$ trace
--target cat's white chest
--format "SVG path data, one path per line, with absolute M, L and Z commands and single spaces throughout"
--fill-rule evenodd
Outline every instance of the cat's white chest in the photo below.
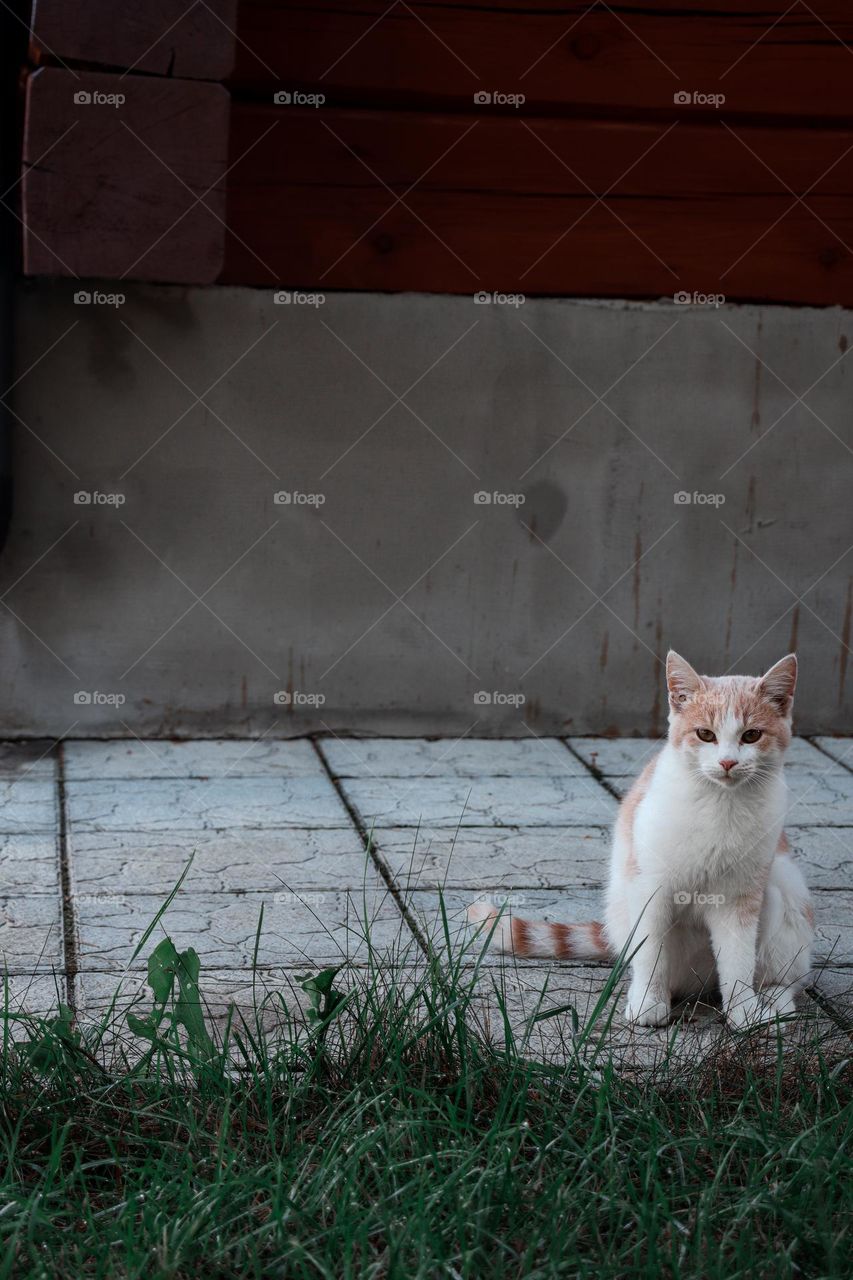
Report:
M 784 817 L 784 784 L 780 781 L 765 788 L 744 789 L 730 793 L 687 779 L 676 763 L 662 759 L 650 789 L 638 808 L 634 834 L 639 862 L 644 869 L 666 873 L 672 882 L 725 873 L 730 869 L 746 873 L 757 863 L 765 861 L 775 847 Z

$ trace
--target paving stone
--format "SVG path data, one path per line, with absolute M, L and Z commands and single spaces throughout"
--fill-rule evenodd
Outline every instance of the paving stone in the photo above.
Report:
M 569 744 L 586 762 L 609 778 L 614 777 L 635 778 L 645 765 L 663 746 L 665 739 L 622 738 L 618 739 L 585 737 L 568 739 Z
M 825 752 L 842 767 L 853 770 L 853 737 L 821 737 L 814 738 L 815 745 Z
M 57 894 L 59 860 L 57 836 L 51 833 L 37 834 L 6 834 L 0 835 L 0 884 L 3 893 L 11 897 L 16 894 Z
M 544 776 L 582 776 L 587 771 L 558 738 L 529 738 L 517 740 L 488 740 L 465 738 L 455 740 L 391 739 L 326 739 L 319 744 L 335 776 L 342 778 L 378 778 L 397 777 L 418 779 L 422 777 L 461 778 Z
M 53 741 L 48 740 L 33 740 L 24 741 L 8 741 L 0 742 L 0 779 L 28 779 L 32 781 L 44 780 L 51 781 L 56 777 L 56 758 Z
M 799 827 L 787 825 L 786 829 L 793 857 L 800 867 L 811 889 L 845 889 L 853 886 L 853 828 L 827 826 Z
M 853 774 L 843 770 L 819 773 L 804 770 L 792 769 L 786 771 L 789 792 L 788 813 L 788 822 L 795 825 L 818 825 L 839 826 L 853 823 Z
M 324 777 L 203 780 L 149 781 L 139 779 L 108 782 L 86 781 L 68 783 L 67 796 L 70 820 L 76 831 L 188 831 L 249 829 L 290 826 L 323 828 L 350 827 L 350 819 L 332 784 Z
M 813 896 L 815 916 L 815 935 L 814 954 L 818 962 L 824 959 L 834 965 L 853 964 L 853 890 L 818 891 Z
M 88 894 L 113 891 L 125 894 L 169 894 L 192 856 L 192 865 L 181 892 L 275 892 L 282 889 L 357 890 L 374 871 L 356 829 L 291 828 L 235 831 L 165 832 L 102 832 L 80 831 L 74 826 L 68 836 L 77 893 Z
M 802 766 L 817 772 L 834 767 L 832 762 L 806 738 L 795 736 L 785 755 L 786 767 L 797 767 Z
M 29 973 L 7 975 L 0 986 L 0 1037 L 8 1033 L 12 1041 L 24 1041 L 39 1034 L 44 1019 L 58 1016 L 60 1003 L 67 1004 L 67 998 L 64 979 L 60 974 Z
M 265 738 L 257 740 L 195 740 L 189 741 L 154 740 L 72 741 L 64 746 L 65 779 L 72 781 L 102 781 L 111 779 L 230 778 L 276 777 L 283 778 L 325 776 L 323 769 L 310 740 L 281 741 Z
M 409 888 L 463 887 L 475 895 L 499 890 L 526 887 L 599 886 L 606 876 L 611 840 L 607 827 L 491 828 L 420 828 L 381 828 L 374 828 L 373 836 L 382 860 L 402 887 Z
M 265 910 L 257 964 L 264 968 L 299 965 L 329 965 L 366 954 L 364 917 L 366 911 L 373 945 L 381 951 L 397 942 L 404 950 L 412 945 L 412 938 L 391 895 L 384 889 L 367 888 L 364 893 L 305 891 L 299 894 L 282 891 L 272 895 L 179 893 L 132 966 L 144 970 L 149 953 L 164 935 L 170 936 L 180 951 L 192 945 L 198 953 L 204 968 L 243 970 L 251 968 L 261 907 Z M 159 896 L 103 894 L 77 899 L 81 969 L 117 972 L 128 965 L 137 944 L 163 904 Z
M 825 964 L 816 968 L 812 984 L 823 996 L 827 997 L 844 1017 L 853 1023 L 853 967 L 845 967 L 838 965 Z
M 35 834 L 56 831 L 58 816 L 56 789 L 51 781 L 26 779 L 21 780 L 7 779 L 0 780 L 0 834 L 24 833 Z
M 64 965 L 59 894 L 21 894 L 15 897 L 0 897 L 0 967 L 10 973 L 44 972 Z
M 495 778 L 352 779 L 343 783 L 345 792 L 360 814 L 365 825 L 408 827 L 422 823 L 428 827 L 525 826 L 561 827 L 574 825 L 586 827 L 612 821 L 617 809 L 613 798 L 590 777 Z

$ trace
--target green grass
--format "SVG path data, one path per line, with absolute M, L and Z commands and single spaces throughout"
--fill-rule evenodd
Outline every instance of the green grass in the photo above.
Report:
M 2 1067 L 2 1276 L 53 1277 L 468 1277 L 849 1276 L 851 1268 L 850 1066 L 818 1021 L 785 1052 L 785 1029 L 727 1037 L 700 1061 L 695 1031 L 674 1029 L 672 1058 L 650 1076 L 615 1071 L 603 1032 L 613 1014 L 614 981 L 586 1020 L 565 1007 L 553 1010 L 548 992 L 525 1027 L 500 1034 L 492 1045 L 476 1026 L 476 967 L 445 950 L 415 967 L 412 956 L 369 956 L 365 965 L 315 973 L 301 993 L 313 1016 L 294 1017 L 293 992 L 259 984 L 254 1007 L 215 1020 L 206 1009 L 204 970 L 165 941 L 149 957 L 150 989 L 142 1002 L 119 992 L 99 1023 L 78 1028 L 64 1011 L 51 1020 L 5 1018 Z M 554 1030 L 550 1061 L 536 1061 L 532 1036 Z M 494 1003 L 505 1007 L 499 979 Z

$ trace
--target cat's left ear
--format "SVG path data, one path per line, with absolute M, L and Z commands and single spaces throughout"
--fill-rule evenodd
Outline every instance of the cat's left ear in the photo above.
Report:
M 795 654 L 789 654 L 774 665 L 765 673 L 760 682 L 761 689 L 782 717 L 790 714 L 797 678 L 797 659 Z

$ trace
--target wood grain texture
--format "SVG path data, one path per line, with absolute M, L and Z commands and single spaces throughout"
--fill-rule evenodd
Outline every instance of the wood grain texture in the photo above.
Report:
M 224 194 L 220 184 L 226 163 L 229 105 L 228 93 L 220 86 L 191 81 L 93 73 L 43 68 L 30 78 L 27 88 L 22 190 L 24 271 L 30 275 L 100 276 L 202 284 L 215 281 L 222 270 Z M 125 101 L 115 106 L 102 99 L 122 95 Z
M 184 0 L 138 0 L 130 5 L 117 4 L 112 0 L 88 0 L 70 5 L 66 0 L 33 0 L 31 23 L 31 57 L 35 63 L 70 61 L 183 78 L 224 80 L 234 67 L 235 29 L 237 18 L 237 0 L 207 0 L 203 3 L 189 4 Z
M 504 0 L 398 1 L 217 0 L 211 5 L 148 0 L 126 15 L 97 0 L 73 7 L 41 0 L 34 15 L 34 56 L 107 65 L 165 77 L 69 72 L 45 67 L 29 82 L 25 150 L 25 270 L 31 274 L 81 274 L 172 281 L 465 293 L 476 289 L 639 298 L 698 291 L 744 300 L 853 305 L 853 12 L 845 0 L 786 7 L 760 0 L 743 9 L 727 0 L 589 5 L 583 0 L 543 0 L 534 9 Z M 74 105 L 72 89 L 126 95 L 122 109 Z M 272 102 L 278 90 L 324 94 L 318 110 Z M 216 182 L 229 165 L 227 193 L 215 188 L 205 202 L 226 220 L 230 235 L 194 197 Z M 191 77 L 227 78 L 234 99 L 226 157 L 226 93 Z M 524 95 L 523 106 L 474 101 L 478 92 Z M 724 95 L 716 107 L 694 95 Z
M 626 113 L 672 109 L 674 92 L 725 93 L 728 111 L 763 116 L 853 118 L 853 11 L 845 0 L 816 0 L 810 9 L 798 0 L 790 7 L 766 0 L 739 6 L 728 0 L 648 4 L 645 0 L 623 0 L 619 5 L 593 6 L 585 0 L 544 0 L 529 8 L 508 0 L 475 0 L 449 4 L 426 0 L 390 4 L 385 0 L 363 0 L 358 5 L 304 0 L 240 0 L 234 83 L 268 91 L 270 66 L 284 86 L 324 87 L 332 103 L 443 105 L 459 111 L 479 90 L 526 94 L 528 109 L 552 114 L 560 108 Z
M 723 293 L 730 299 L 794 300 L 821 305 L 853 302 L 853 133 L 743 128 L 731 132 L 720 123 L 689 127 L 559 120 L 490 119 L 474 126 L 464 117 L 234 106 L 230 159 L 235 165 L 228 193 L 229 236 L 223 281 L 267 285 L 275 283 L 349 289 L 416 290 L 462 293 L 483 289 L 583 296 L 660 297 L 679 292 Z

